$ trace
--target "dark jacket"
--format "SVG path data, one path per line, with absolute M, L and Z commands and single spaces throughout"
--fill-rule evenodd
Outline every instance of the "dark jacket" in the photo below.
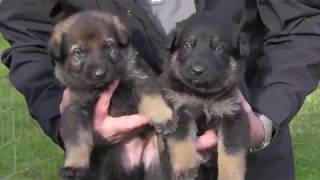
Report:
M 294 166 L 291 141 L 288 123 L 297 112 L 308 94 L 316 88 L 319 80 L 320 52 L 320 1 L 302 0 L 251 0 L 252 9 L 251 14 L 254 18 L 256 26 L 261 28 L 256 34 L 264 39 L 264 54 L 255 60 L 256 65 L 250 68 L 246 73 L 247 83 L 250 93 L 250 103 L 255 110 L 266 115 L 272 120 L 277 132 L 270 146 L 259 152 L 248 155 L 247 180 L 294 180 Z M 121 16 L 126 20 L 133 32 L 133 43 L 147 61 L 156 71 L 160 71 L 161 60 L 165 51 L 164 47 L 165 35 L 160 32 L 149 18 L 133 0 L 66 0 L 61 3 L 51 0 L 3 0 L 0 6 L 0 30 L 12 46 L 2 54 L 2 59 L 5 65 L 10 68 L 10 79 L 13 84 L 26 98 L 30 113 L 40 124 L 43 129 L 54 141 L 58 143 L 59 107 L 63 90 L 54 76 L 52 62 L 46 51 L 47 42 L 54 23 L 62 17 L 80 10 L 89 9 L 95 9 L 112 12 Z M 221 11 L 221 15 L 227 16 L 239 10 L 239 0 L 195 0 L 197 11 L 208 10 Z M 209 172 L 215 172 L 211 167 Z

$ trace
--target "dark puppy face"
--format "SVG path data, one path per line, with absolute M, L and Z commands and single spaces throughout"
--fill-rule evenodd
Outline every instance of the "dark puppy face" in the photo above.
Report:
M 89 87 L 93 88 L 95 87 L 99 88 L 105 86 L 117 78 L 123 70 L 124 62 L 128 57 L 126 49 L 128 45 L 129 37 L 125 27 L 119 20 L 117 17 L 102 13 L 90 11 L 88 12 L 82 12 L 68 18 L 56 26 L 49 44 L 49 49 L 55 60 L 56 64 L 56 73 L 58 78 L 67 86 L 81 88 Z
M 168 61 L 170 74 L 173 77 L 185 86 L 194 91 L 206 94 L 207 93 L 216 93 L 226 88 L 234 86 L 241 75 L 243 64 L 238 46 L 237 45 L 234 24 L 225 22 L 207 14 L 203 14 L 199 15 L 195 15 L 178 25 L 176 31 L 171 34 L 170 50 L 173 57 Z

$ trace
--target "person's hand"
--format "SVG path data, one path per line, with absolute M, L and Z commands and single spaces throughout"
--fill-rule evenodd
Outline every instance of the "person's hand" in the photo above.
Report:
M 117 87 L 118 83 L 114 83 L 109 90 L 103 92 L 100 97 L 96 105 L 94 117 L 94 129 L 103 137 L 110 143 L 113 144 L 117 143 L 133 135 L 137 129 L 149 123 L 149 119 L 142 115 L 137 114 L 125 116 L 117 117 L 112 117 L 108 115 L 108 108 L 110 104 L 112 94 Z
M 127 138 L 132 136 L 136 131 L 138 129 L 143 126 L 147 124 L 149 120 L 147 117 L 137 114 L 125 116 L 117 117 L 112 117 L 108 115 L 108 107 L 109 107 L 112 95 L 118 84 L 116 81 L 109 89 L 104 91 L 101 95 L 96 105 L 93 120 L 93 124 L 94 130 L 100 134 L 109 144 L 114 144 L 119 142 Z M 60 104 L 60 112 L 62 113 L 67 105 L 69 104 L 70 100 L 70 90 L 66 89 L 63 94 L 62 100 Z
M 241 93 L 241 104 L 248 118 L 250 126 L 251 146 L 258 144 L 263 141 L 265 135 L 263 126 L 261 122 L 253 111 L 251 107 Z M 198 138 L 197 143 L 197 148 L 200 153 L 212 148 L 213 147 L 218 143 L 218 138 L 215 132 L 211 130 L 207 130 L 203 135 Z
M 265 134 L 262 122 L 260 121 L 254 112 L 253 112 L 251 107 L 241 93 L 241 104 L 248 118 L 250 127 L 251 145 L 252 146 L 254 146 L 260 143 L 264 140 Z
M 63 93 L 62 100 L 60 103 L 59 108 L 61 114 L 62 114 L 64 110 L 68 105 L 70 101 L 70 91 L 67 87 L 67 89 L 65 89 Z

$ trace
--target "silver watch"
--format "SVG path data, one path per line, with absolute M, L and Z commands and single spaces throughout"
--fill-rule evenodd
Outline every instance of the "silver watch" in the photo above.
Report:
M 255 152 L 259 151 L 263 149 L 269 145 L 272 138 L 273 130 L 273 124 L 271 120 L 266 116 L 262 114 L 256 113 L 256 114 L 258 118 L 262 123 L 265 134 L 264 140 L 259 144 L 254 146 L 249 149 L 249 152 Z

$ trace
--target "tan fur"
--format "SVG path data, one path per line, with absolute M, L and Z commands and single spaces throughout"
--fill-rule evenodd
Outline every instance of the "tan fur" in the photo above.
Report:
M 209 116 L 210 118 L 213 113 L 216 116 L 222 117 L 225 115 L 232 115 L 240 109 L 240 101 L 239 97 L 231 97 L 222 100 L 216 101 L 214 100 L 210 101 L 206 101 L 208 102 L 207 105 L 204 110 L 206 114 L 211 115 Z M 211 107 L 211 109 L 207 109 L 210 107 Z
M 89 159 L 91 152 L 91 146 L 89 146 L 84 144 L 80 146 L 71 146 L 73 145 L 66 146 L 66 157 L 64 165 L 64 167 L 80 167 L 85 168 L 89 167 Z
M 74 22 L 76 22 L 79 17 L 77 13 L 76 15 L 74 15 L 61 22 L 54 27 L 51 39 L 50 38 L 49 44 L 60 44 L 62 40 L 62 37 L 63 33 L 68 32 L 70 27 L 72 26 Z
M 122 31 L 126 31 L 126 27 L 124 25 L 121 21 L 119 17 L 117 16 L 113 16 L 112 19 L 114 24 L 117 29 L 117 30 Z
M 191 170 L 191 169 L 198 168 L 199 163 L 200 161 L 200 157 L 197 152 L 195 141 L 190 138 L 189 139 L 181 140 L 168 139 L 168 143 L 170 156 L 174 174 L 178 174 L 183 172 L 187 172 Z
M 218 180 L 244 180 L 245 176 L 246 166 L 246 153 L 245 151 L 232 154 L 228 153 L 225 148 L 223 141 L 223 140 L 222 136 L 219 140 L 218 145 Z
M 53 70 L 55 70 L 54 73 L 55 71 L 55 76 L 62 84 L 66 84 L 65 79 L 64 81 L 63 73 L 61 65 L 57 64 L 56 65 L 57 67 Z
M 229 74 L 228 79 L 223 83 L 225 84 L 229 84 L 230 80 L 231 82 L 234 81 L 234 78 L 238 77 L 237 76 L 236 74 L 238 73 L 239 64 L 235 61 L 238 61 L 231 56 L 229 56 L 230 60 L 229 67 L 230 65 L 230 68 L 228 74 Z
M 92 146 L 93 142 L 92 135 L 86 131 L 82 130 L 81 131 L 83 132 L 79 133 L 79 139 L 81 139 L 77 142 L 82 142 L 82 144 L 65 144 L 66 153 L 66 157 L 64 165 L 64 167 L 89 167 L 89 160 L 93 145 Z
M 170 120 L 172 120 L 173 113 L 171 109 L 165 102 L 162 96 L 160 95 L 147 95 L 143 96 L 141 101 L 139 105 L 139 111 L 140 113 L 145 115 L 150 118 L 151 118 L 152 122 L 156 124 L 162 124 L 166 123 Z
M 172 101 L 176 108 L 180 107 L 185 104 L 191 104 L 197 106 L 201 106 L 205 101 L 204 106 L 204 111 L 210 120 L 213 115 L 222 117 L 224 115 L 232 115 L 240 109 L 240 104 L 239 106 L 240 98 L 238 97 L 233 97 L 225 99 L 219 101 L 210 99 L 204 99 L 193 96 L 189 96 L 189 95 L 175 93 L 174 91 L 170 90 L 166 90 L 166 97 Z M 214 107 L 213 109 L 210 107 Z

